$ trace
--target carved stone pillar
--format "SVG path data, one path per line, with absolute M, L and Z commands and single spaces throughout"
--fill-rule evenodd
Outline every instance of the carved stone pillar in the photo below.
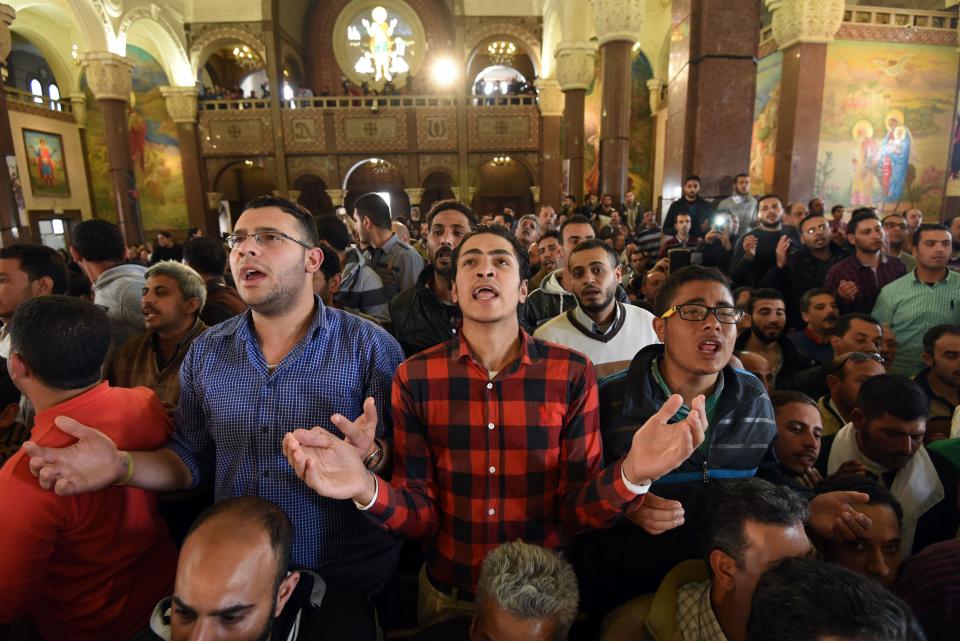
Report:
M 646 0 L 593 0 L 594 20 L 603 62 L 603 78 L 600 144 L 600 192 L 612 194 L 614 202 L 620 202 L 627 187 L 632 80 L 631 75 L 631 49 L 639 39 L 645 12 Z
M 418 206 L 421 204 L 423 195 L 425 190 L 422 188 L 405 188 L 404 190 L 408 197 L 410 202 L 410 206 Z
M 344 193 L 342 189 L 326 189 L 325 191 L 331 200 L 332 204 L 335 208 L 341 206 L 343 203 L 343 197 Z
M 85 70 L 87 82 L 103 113 L 105 138 L 111 182 L 112 200 L 117 213 L 118 223 L 127 245 L 139 245 L 143 243 L 143 232 L 136 181 L 130 152 L 129 137 L 128 103 L 132 88 L 131 72 L 133 64 L 124 57 L 108 52 L 81 53 L 80 60 Z
M 86 126 L 87 121 L 86 94 L 82 92 L 73 92 L 68 94 L 71 105 L 72 112 L 77 125 L 81 146 L 81 152 L 83 163 L 89 200 L 90 210 L 92 217 L 97 217 L 92 179 L 92 175 L 89 165 L 88 142 Z
M 563 158 L 566 165 L 563 178 L 563 183 L 567 192 L 572 194 L 579 200 L 583 198 L 584 184 L 584 111 L 585 93 L 594 75 L 594 66 L 595 46 L 589 42 L 573 42 L 566 41 L 559 43 L 556 52 L 556 76 L 564 97 L 563 123 L 564 143 Z
M 462 202 L 461 197 L 461 188 L 457 186 L 452 186 L 451 190 L 454 196 L 455 200 Z M 466 204 L 470 204 L 468 201 Z
M 205 175 L 201 150 L 197 130 L 197 100 L 198 90 L 194 87 L 181 87 L 163 86 L 160 90 L 165 99 L 167 111 L 176 125 L 180 147 L 182 168 L 188 217 L 190 226 L 202 229 L 206 235 L 215 235 L 218 229 L 217 220 L 208 215 L 205 200 Z
M 561 120 L 564 106 L 564 95 L 558 83 L 551 79 L 540 79 L 535 82 L 539 92 L 539 107 L 541 115 L 541 133 L 540 188 L 545 202 L 559 208 L 561 200 L 562 182 L 562 171 L 560 141 Z M 541 201 L 539 197 L 534 200 L 538 205 Z
M 534 205 L 537 207 L 542 203 L 541 199 L 542 191 L 540 186 L 533 186 L 529 187 L 532 197 L 534 201 Z
M 27 239 L 29 235 L 29 225 L 20 220 L 18 203 L 13 188 L 13 183 L 5 161 L 0 169 L 0 245 L 5 246 Z M 6 59 L 10 52 L 12 45 L 10 27 L 17 13 L 12 7 L 0 4 L 0 65 L 3 77 L 6 78 Z M 15 157 L 15 150 L 5 93 L 0 87 L 0 156 Z M 27 167 L 18 167 L 22 185 L 26 184 Z
M 773 12 L 772 25 L 774 36 L 783 54 L 783 62 L 777 118 L 778 124 L 775 145 L 773 191 L 788 201 L 807 200 L 819 195 L 814 192 L 826 64 L 827 46 L 842 24 L 845 0 L 767 0 L 767 6 Z
M 294 202 L 298 202 L 301 194 L 301 190 L 289 189 L 287 191 L 287 198 Z

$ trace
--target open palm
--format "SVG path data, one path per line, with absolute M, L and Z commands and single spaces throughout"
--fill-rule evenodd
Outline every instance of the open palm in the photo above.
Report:
M 652 481 L 677 468 L 686 460 L 703 441 L 707 424 L 704 402 L 704 398 L 701 394 L 693 399 L 689 415 L 684 419 L 675 423 L 668 422 L 676 413 L 682 404 L 682 396 L 674 394 L 663 405 L 633 436 L 631 448 L 624 462 L 625 471 L 632 482 Z
M 297 475 L 301 479 L 312 489 L 322 496 L 337 499 L 350 499 L 363 494 L 370 484 L 370 477 L 352 445 L 319 427 L 312 430 L 298 430 L 285 436 L 283 442 L 283 449 L 285 456 Z M 298 434 L 309 434 L 309 446 L 298 439 Z

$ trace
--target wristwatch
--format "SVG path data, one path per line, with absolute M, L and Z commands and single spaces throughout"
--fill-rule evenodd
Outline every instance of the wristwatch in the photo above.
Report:
M 385 452 L 382 442 L 379 438 L 375 438 L 374 443 L 375 449 L 364 458 L 363 463 L 366 469 L 373 470 L 377 468 L 383 460 Z

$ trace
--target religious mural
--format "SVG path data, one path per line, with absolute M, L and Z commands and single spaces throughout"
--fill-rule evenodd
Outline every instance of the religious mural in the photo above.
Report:
M 775 150 L 777 131 L 777 122 L 782 71 L 782 53 L 778 51 L 765 57 L 758 62 L 755 105 L 749 171 L 753 193 L 766 193 L 772 190 L 774 174 Z
M 855 206 L 869 205 L 888 211 L 917 207 L 933 218 L 940 212 L 943 191 L 949 147 L 954 136 L 953 117 L 958 61 L 956 50 L 950 47 L 845 41 L 831 43 L 828 48 L 826 76 L 815 189 L 828 203 Z
M 654 123 L 650 108 L 647 81 L 653 78 L 652 69 L 646 57 L 638 51 L 632 59 L 632 81 L 630 139 L 628 170 L 628 189 L 633 190 L 639 203 L 644 207 L 651 207 L 654 128 Z M 599 162 L 602 88 L 603 77 L 601 56 L 596 54 L 594 79 L 586 92 L 584 122 L 584 190 L 599 195 Z
M 144 50 L 128 44 L 127 57 L 134 62 L 133 77 L 133 93 L 129 106 L 130 151 L 134 167 L 136 189 L 131 191 L 131 197 L 139 201 L 144 230 L 175 229 L 186 229 L 188 225 L 186 202 L 176 125 L 169 116 L 159 87 L 170 83 L 158 62 Z M 103 115 L 84 80 L 88 111 L 87 125 L 88 145 L 88 159 L 93 185 L 93 194 L 98 217 L 116 221 L 117 215 L 112 199 L 108 160 L 104 134 Z

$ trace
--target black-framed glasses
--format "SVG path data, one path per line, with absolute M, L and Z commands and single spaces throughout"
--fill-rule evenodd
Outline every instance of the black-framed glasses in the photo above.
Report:
M 667 310 L 660 318 L 667 319 L 675 313 L 683 320 L 696 322 L 706 320 L 710 313 L 713 313 L 719 322 L 726 324 L 736 324 L 743 318 L 744 311 L 732 306 L 722 306 L 712 307 L 695 303 L 688 303 L 675 306 Z
M 253 237 L 258 247 L 275 247 L 285 239 L 293 242 L 309 250 L 311 247 L 303 242 L 285 233 L 278 231 L 262 231 L 252 234 L 233 234 L 226 237 L 227 244 L 232 249 L 239 247 L 250 237 Z

